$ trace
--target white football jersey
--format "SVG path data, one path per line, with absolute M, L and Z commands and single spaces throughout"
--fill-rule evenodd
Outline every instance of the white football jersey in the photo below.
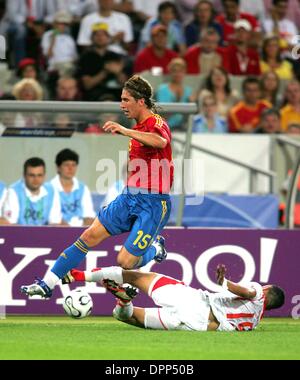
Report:
M 253 330 L 258 324 L 263 316 L 265 299 L 262 286 L 254 281 L 244 286 L 256 289 L 256 296 L 251 300 L 236 296 L 236 295 L 228 291 L 212 294 L 214 293 L 209 293 L 210 305 L 214 314 L 220 325 L 217 331 L 231 331 L 236 330 L 240 331 L 247 330 Z

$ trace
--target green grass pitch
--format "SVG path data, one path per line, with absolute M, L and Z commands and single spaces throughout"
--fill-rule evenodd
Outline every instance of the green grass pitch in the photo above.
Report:
M 30 317 L 12 316 L 0 321 L 0 359 L 109 359 L 113 360 L 122 359 L 176 360 L 181 359 L 187 360 L 212 359 L 300 359 L 300 320 L 286 319 L 265 319 L 255 331 L 251 332 L 234 333 L 166 331 L 154 331 L 135 328 L 105 317 L 91 317 L 81 320 L 73 320 L 68 317 Z

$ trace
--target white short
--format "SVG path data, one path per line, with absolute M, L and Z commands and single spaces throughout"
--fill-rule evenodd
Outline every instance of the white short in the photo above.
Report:
M 145 308 L 145 327 L 151 329 L 180 330 L 189 330 L 206 331 L 208 324 L 210 308 L 209 301 L 206 292 L 192 288 L 177 280 L 166 276 L 157 276 L 150 286 L 148 294 L 159 308 Z

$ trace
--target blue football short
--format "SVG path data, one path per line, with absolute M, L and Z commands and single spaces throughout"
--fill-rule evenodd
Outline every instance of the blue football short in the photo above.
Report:
M 170 215 L 171 205 L 170 196 L 166 194 L 132 193 L 127 189 L 107 206 L 101 209 L 98 215 L 99 220 L 111 235 L 117 235 L 131 231 L 124 245 L 127 250 L 135 256 L 143 256 L 148 249 L 167 223 Z

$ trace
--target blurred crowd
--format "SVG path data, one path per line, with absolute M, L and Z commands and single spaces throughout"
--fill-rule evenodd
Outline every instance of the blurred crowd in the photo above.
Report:
M 171 1 L 151 0 L 10 0 L 0 2 L 0 34 L 7 39 L 6 61 L 12 74 L 9 91 L 0 90 L 1 100 L 119 101 L 123 84 L 134 73 L 142 73 L 155 78 L 155 99 L 160 102 L 197 102 L 198 114 L 194 116 L 193 133 L 283 133 L 300 134 L 300 0 L 175 0 Z M 9 114 L 1 113 L 0 126 L 31 127 L 46 125 L 42 115 Z M 183 114 L 174 114 L 167 118 L 172 130 L 185 131 L 187 124 Z M 80 131 L 87 133 L 102 133 L 100 126 L 108 115 L 102 115 L 102 119 L 80 125 Z M 75 122 L 68 114 L 57 114 L 51 123 L 58 127 L 69 127 Z
M 96 216 L 93 205 L 91 193 L 86 184 L 76 178 L 79 162 L 79 156 L 75 151 L 68 149 L 64 149 L 57 153 L 55 160 L 57 175 L 48 182 L 46 180 L 46 163 L 41 157 L 32 157 L 25 161 L 23 165 L 23 176 L 8 187 L 0 180 L 0 225 L 31 225 L 35 226 L 50 225 L 81 226 L 91 224 Z

